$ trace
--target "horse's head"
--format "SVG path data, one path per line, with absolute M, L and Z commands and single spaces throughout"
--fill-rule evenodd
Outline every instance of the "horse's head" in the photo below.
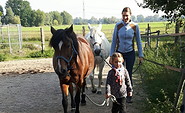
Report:
M 76 35 L 73 31 L 73 26 L 72 24 L 70 28 L 62 29 L 55 30 L 52 26 L 51 29 L 52 37 L 50 41 L 50 46 L 54 48 L 53 64 L 55 72 L 61 77 L 67 77 L 65 76 L 69 75 L 69 71 L 70 71 L 72 67 L 71 66 L 73 60 L 77 55 L 78 47 Z
M 90 43 L 93 49 L 95 55 L 98 56 L 100 55 L 102 48 L 101 48 L 103 37 L 105 37 L 105 35 L 102 31 L 101 33 L 102 26 L 100 23 L 98 27 L 91 27 L 90 23 L 89 25 L 88 23 L 88 27 L 90 31 L 89 36 L 88 35 Z

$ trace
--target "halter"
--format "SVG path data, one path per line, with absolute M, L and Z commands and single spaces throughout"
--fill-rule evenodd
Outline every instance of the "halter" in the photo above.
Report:
M 70 63 L 72 59 L 75 54 L 78 55 L 78 53 L 75 48 L 73 44 L 72 47 L 72 54 L 70 58 L 68 59 L 63 56 L 56 56 L 57 61 L 59 59 L 63 59 L 67 64 L 67 71 L 72 69 L 72 66 L 70 66 Z
M 93 44 L 93 48 L 94 46 L 94 45 L 99 44 L 101 49 L 101 43 L 96 42 L 94 43 Z

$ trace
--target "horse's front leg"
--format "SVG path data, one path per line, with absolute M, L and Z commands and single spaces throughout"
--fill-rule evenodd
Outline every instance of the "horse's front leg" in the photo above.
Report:
M 74 95 L 73 90 L 73 84 L 71 83 L 69 87 L 69 91 L 71 98 L 71 109 L 72 111 L 75 110 L 75 104 L 74 97 L 73 93 Z
M 61 83 L 60 85 L 62 93 L 63 98 L 62 99 L 62 103 L 64 111 L 64 113 L 67 113 L 68 101 L 68 91 L 69 85 L 63 84 Z
M 81 87 L 79 87 L 79 84 L 76 89 L 75 101 L 76 105 L 76 109 L 75 113 L 80 113 L 79 109 L 80 97 Z
M 93 72 L 89 76 L 91 82 L 92 90 L 91 89 L 92 93 L 96 93 L 97 89 L 95 88 L 95 85 L 94 85 L 94 69 Z M 95 69 L 95 68 L 94 68 Z
M 101 86 L 103 82 L 102 81 L 102 74 L 105 63 L 103 62 L 99 64 L 99 70 L 98 77 L 99 81 L 98 86 L 97 94 L 102 94 L 101 90 Z

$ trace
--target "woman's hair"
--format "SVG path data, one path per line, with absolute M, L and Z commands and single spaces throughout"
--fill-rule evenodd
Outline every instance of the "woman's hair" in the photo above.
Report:
M 113 54 L 110 58 L 109 63 L 112 64 L 112 60 L 113 62 L 115 58 L 122 58 L 123 60 L 123 57 L 121 53 L 116 52 L 114 53 Z
M 130 16 L 132 14 L 131 9 L 129 7 L 125 7 L 122 11 L 122 13 L 125 12 L 130 12 Z

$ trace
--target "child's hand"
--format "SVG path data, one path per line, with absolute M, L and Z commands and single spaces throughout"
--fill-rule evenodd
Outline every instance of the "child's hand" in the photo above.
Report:
M 132 92 L 128 92 L 128 96 L 132 96 Z
M 107 94 L 105 95 L 106 99 L 110 97 L 111 96 Z

